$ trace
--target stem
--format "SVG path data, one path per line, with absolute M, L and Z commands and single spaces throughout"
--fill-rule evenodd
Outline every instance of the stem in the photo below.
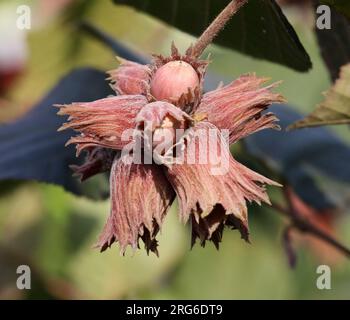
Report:
M 305 122 L 299 122 L 299 125 L 298 122 L 287 127 L 287 131 L 291 131 L 292 130 L 305 128 L 318 127 L 328 125 L 341 125 L 350 124 L 350 120 L 348 119 L 340 119 L 336 120 L 332 120 L 320 121 L 311 123 Z M 301 120 L 299 121 L 303 121 L 305 120 Z
M 284 246 L 287 254 L 289 265 L 292 267 L 290 268 L 295 268 L 297 260 L 297 258 L 296 254 L 292 245 L 291 236 L 291 232 L 293 228 L 293 225 L 288 225 L 283 232 L 283 238 L 282 236 L 283 244 Z
M 273 204 L 272 207 L 278 212 L 290 218 L 294 227 L 303 232 L 308 233 L 314 236 L 331 245 L 341 252 L 350 259 L 350 249 L 331 236 L 308 221 L 296 215 L 289 210 L 278 204 Z
M 197 41 L 192 48 L 189 49 L 190 53 L 196 58 L 197 58 L 202 54 L 205 49 L 213 40 L 230 19 L 242 6 L 248 2 L 248 0 L 234 0 L 230 2 L 216 18 L 203 33 Z

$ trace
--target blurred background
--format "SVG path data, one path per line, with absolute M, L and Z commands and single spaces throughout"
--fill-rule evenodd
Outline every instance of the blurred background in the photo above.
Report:
M 117 244 L 102 254 L 92 247 L 97 238 L 109 211 L 109 200 L 93 200 L 86 196 L 76 196 L 59 186 L 36 182 L 15 183 L 7 180 L 0 185 L 0 299 L 32 299 L 36 298 L 59 299 L 292 299 L 350 299 L 350 265 L 348 259 L 330 247 L 297 232 L 293 233 L 293 242 L 298 260 L 294 270 L 289 266 L 282 242 L 282 233 L 287 221 L 269 207 L 249 206 L 252 245 L 242 241 L 238 233 L 226 230 L 219 252 L 209 242 L 204 249 L 197 245 L 190 251 L 190 229 L 178 222 L 176 202 L 172 207 L 159 238 L 159 258 L 140 249 L 133 255 L 129 250 L 125 257 L 120 256 Z M 150 17 L 124 6 L 114 5 L 111 0 L 94 1 L 54 0 L 12 1 L 0 0 L 0 124 L 12 122 L 21 117 L 45 96 L 65 74 L 78 67 L 89 66 L 105 71 L 117 67 L 115 54 L 96 40 L 79 31 L 72 21 L 81 18 L 94 24 L 136 52 L 149 57 L 153 53 L 169 54 L 171 40 L 183 51 L 195 38 L 167 26 Z M 219 79 L 231 80 L 243 73 L 252 72 L 284 82 L 279 89 L 294 109 L 308 114 L 323 98 L 322 94 L 331 84 L 327 70 L 321 58 L 313 30 L 314 22 L 312 12 L 301 15 L 297 8 L 287 6 L 284 11 L 311 57 L 314 67 L 307 73 L 300 73 L 279 65 L 256 59 L 216 46 L 210 48 L 212 60 L 209 72 Z M 338 214 L 326 228 L 345 244 L 350 244 L 350 210 L 346 200 Z M 16 267 L 23 264 L 30 265 L 32 272 L 32 290 L 18 290 L 16 286 Z M 30 5 L 32 18 L 31 30 L 19 30 L 14 25 L 18 5 Z M 330 265 L 332 272 L 332 290 L 320 290 L 316 288 L 317 267 L 322 264 Z M 342 196 L 350 198 L 349 186 L 320 176 L 318 182 L 327 186 L 330 194 L 342 191 Z M 346 144 L 350 143 L 349 128 L 340 126 L 327 128 Z M 89 186 L 90 190 L 107 188 L 106 182 L 96 179 Z M 283 201 L 279 191 L 271 189 L 269 193 L 273 200 Z

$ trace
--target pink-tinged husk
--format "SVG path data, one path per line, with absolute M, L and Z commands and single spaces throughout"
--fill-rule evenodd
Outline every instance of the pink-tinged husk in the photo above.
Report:
M 220 138 L 220 133 L 216 127 L 208 122 L 200 122 L 190 129 L 188 135 L 183 140 L 185 146 L 184 153 L 184 162 L 170 165 L 166 171 L 168 179 L 176 191 L 179 201 L 180 217 L 183 222 L 187 222 L 191 217 L 192 225 L 193 243 L 198 236 L 203 246 L 206 240 L 211 240 L 217 245 L 221 241 L 222 226 L 227 225 L 240 229 L 243 239 L 248 239 L 248 222 L 246 201 L 259 203 L 264 202 L 269 203 L 269 199 L 265 189 L 265 184 L 278 185 L 278 184 L 256 173 L 239 163 L 231 156 L 228 145 L 223 138 Z M 199 157 L 201 150 L 207 150 L 207 160 L 211 152 L 212 159 L 206 163 L 200 163 Z M 187 154 L 195 151 L 195 160 L 192 164 L 187 161 Z M 222 173 L 218 175 L 216 163 L 228 166 Z M 208 146 L 216 145 L 216 151 L 213 157 L 213 148 L 209 150 Z M 202 133 L 196 136 L 196 132 Z
M 236 229 L 240 231 L 242 239 L 249 243 L 249 234 L 248 225 L 241 220 L 237 218 L 233 215 L 227 215 L 224 208 L 220 205 L 216 205 L 210 215 L 197 221 L 194 215 L 191 216 L 192 236 L 191 242 L 192 248 L 198 238 L 200 242 L 201 246 L 205 246 L 207 240 L 212 241 L 216 248 L 219 249 L 219 245 L 222 240 L 223 231 L 225 226 L 229 228 L 234 230 Z
M 151 94 L 156 100 L 172 102 L 176 103 L 181 96 L 195 90 L 195 89 L 199 87 L 199 78 L 197 73 L 191 65 L 184 61 L 178 60 L 180 61 L 171 61 L 164 65 L 159 68 L 154 74 L 152 78 L 151 85 Z
M 138 95 L 124 95 L 122 96 L 115 96 L 90 102 L 82 103 L 75 103 L 68 105 L 59 105 L 60 109 L 58 115 L 69 115 L 68 122 L 64 124 L 59 130 L 72 129 L 81 133 L 81 135 L 71 138 L 66 144 L 76 143 L 78 154 L 84 149 L 96 146 L 120 150 L 131 141 L 122 138 L 123 131 L 135 128 L 135 117 L 142 107 L 147 104 L 147 100 L 144 96 Z
M 189 86 L 188 90 L 176 99 L 165 100 L 172 103 L 189 113 L 197 107 L 200 101 L 202 95 L 205 72 L 209 62 L 208 60 L 200 60 L 188 54 L 181 55 L 176 47 L 172 43 L 171 54 L 168 58 L 160 55 L 155 55 L 151 64 L 147 65 L 140 64 L 119 58 L 121 63 L 118 68 L 108 72 L 112 87 L 118 94 L 129 95 L 135 95 L 140 94 L 146 96 L 149 102 L 163 99 L 157 99 L 158 93 L 168 92 L 168 88 L 161 88 L 167 83 L 161 83 L 163 79 L 169 80 L 170 85 L 172 85 L 172 76 L 175 81 L 178 75 L 169 69 L 168 75 L 165 73 L 157 80 L 156 72 L 169 62 L 184 62 L 192 67 L 197 76 L 190 75 L 191 81 L 189 81 Z M 157 97 L 152 96 L 151 85 L 158 87 L 152 91 Z M 152 82 L 156 79 L 156 83 Z M 179 83 L 180 86 L 184 83 Z
M 110 149 L 107 149 L 99 147 L 93 147 L 87 150 L 87 155 L 85 160 L 82 165 L 72 165 L 68 166 L 74 171 L 74 176 L 78 177 L 81 182 L 82 182 L 95 175 L 101 173 L 108 172 L 111 168 L 113 160 L 118 152 L 118 154 L 121 152 Z
M 142 95 L 149 96 L 150 92 L 150 81 L 152 72 L 148 65 L 144 65 L 120 58 L 118 58 L 120 64 L 118 68 L 108 72 L 109 76 L 108 80 L 110 80 L 112 88 L 119 94 L 124 95 Z
M 228 129 L 230 132 L 230 144 L 255 132 L 268 128 L 272 128 L 279 129 L 276 123 L 277 119 L 272 113 L 261 114 L 271 103 L 281 103 L 285 101 L 282 96 L 271 91 L 277 84 L 275 84 L 265 87 L 260 86 L 269 79 L 259 78 L 254 75 L 248 75 L 241 76 L 241 77 L 230 84 L 207 93 L 203 95 L 201 102 L 195 113 L 206 115 L 208 121 L 212 123 L 220 129 Z
M 180 96 L 177 101 L 170 101 L 175 105 L 190 114 L 198 105 L 202 96 L 204 80 L 205 74 L 210 60 L 200 60 L 194 57 L 189 54 L 181 55 L 175 45 L 172 42 L 171 50 L 171 54 L 168 58 L 161 55 L 155 55 L 152 63 L 150 67 L 152 71 L 152 77 L 157 71 L 157 70 L 166 64 L 173 61 L 183 61 L 191 65 L 196 72 L 198 77 L 199 83 L 198 87 L 194 88 L 190 88 L 188 92 Z M 171 77 L 171 74 L 168 75 Z
M 169 62 L 174 61 L 184 61 L 191 65 L 196 71 L 199 77 L 201 88 L 204 82 L 204 79 L 205 73 L 209 63 L 209 60 L 200 60 L 196 58 L 195 58 L 189 54 L 181 55 L 179 51 L 176 47 L 174 43 L 172 43 L 171 50 L 171 54 L 169 57 L 165 57 L 161 55 L 153 55 L 154 58 L 153 63 L 153 72 L 162 66 Z
M 182 133 L 193 124 L 193 120 L 189 115 L 170 103 L 165 101 L 157 101 L 148 104 L 144 107 L 141 110 L 137 115 L 135 120 L 137 129 L 143 138 L 145 152 L 151 155 L 154 161 L 159 164 L 164 162 L 163 156 L 177 141 L 180 138 L 177 130 L 182 130 Z
M 161 101 L 157 101 L 148 104 L 143 108 L 140 111 L 137 115 L 135 120 L 137 127 L 143 126 L 147 123 L 152 124 L 152 130 L 158 127 L 160 127 L 163 121 L 167 116 L 178 122 L 180 126 L 184 128 L 189 126 L 193 121 L 189 115 L 169 102 Z
M 112 166 L 110 177 L 111 209 L 110 215 L 98 242 L 97 246 L 103 251 L 109 247 L 115 242 L 119 242 L 121 254 L 124 254 L 128 244 L 135 250 L 138 246 L 139 237 L 144 241 L 147 252 L 152 251 L 158 254 L 156 236 L 160 229 L 167 211 L 173 201 L 175 194 L 171 186 L 165 177 L 161 168 L 154 165 L 147 165 L 130 163 L 133 157 L 126 155 L 120 158 L 116 158 Z

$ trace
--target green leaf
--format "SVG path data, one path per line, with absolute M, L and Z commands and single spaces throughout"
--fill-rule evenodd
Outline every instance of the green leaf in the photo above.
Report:
M 297 122 L 290 127 L 290 129 L 328 125 L 341 124 L 345 124 L 350 123 L 350 63 L 341 68 L 340 77 L 336 82 L 334 86 L 325 93 L 326 98 L 324 102 L 317 106 L 314 112 L 313 112 L 303 120 Z
M 320 47 L 320 52 L 327 66 L 331 76 L 333 83 L 339 76 L 340 68 L 344 65 L 350 61 L 350 20 L 340 13 L 335 9 L 335 8 L 331 8 L 331 22 L 332 24 L 331 29 L 322 29 L 316 28 L 315 30 L 317 37 L 318 43 Z
M 309 56 L 300 41 L 296 33 L 274 0 L 251 0 L 236 14 L 220 34 L 215 40 L 216 43 L 252 56 L 281 64 L 299 71 L 306 71 L 310 69 L 312 65 Z M 205 1 L 201 0 L 170 0 L 166 1 L 162 0 L 112 0 L 117 4 L 125 4 L 133 7 L 157 18 L 181 30 L 196 36 L 200 35 L 210 23 L 229 2 L 228 0 L 209 0 Z
M 322 0 L 321 3 L 333 6 L 335 8 L 341 13 L 345 16 L 350 19 L 350 1 L 348 0 Z

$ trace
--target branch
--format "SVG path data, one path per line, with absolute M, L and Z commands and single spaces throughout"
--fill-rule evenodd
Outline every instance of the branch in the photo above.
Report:
M 203 33 L 194 45 L 194 46 L 189 49 L 188 53 L 197 58 L 202 54 L 205 49 L 213 40 L 230 19 L 242 6 L 248 2 L 248 0 L 234 0 L 229 3 L 217 17 L 209 26 Z
M 275 203 L 271 205 L 277 212 L 287 217 L 291 220 L 292 226 L 304 233 L 308 233 L 325 242 L 332 246 L 342 253 L 347 257 L 350 258 L 350 249 L 348 248 L 330 235 L 325 232 L 307 220 L 301 217 L 291 210 L 284 207 Z
M 291 232 L 293 228 L 293 225 L 288 225 L 283 232 L 283 234 L 282 238 L 284 247 L 287 254 L 289 264 L 291 268 L 295 268 L 297 260 L 297 257 L 294 249 L 292 245 L 291 236 Z

